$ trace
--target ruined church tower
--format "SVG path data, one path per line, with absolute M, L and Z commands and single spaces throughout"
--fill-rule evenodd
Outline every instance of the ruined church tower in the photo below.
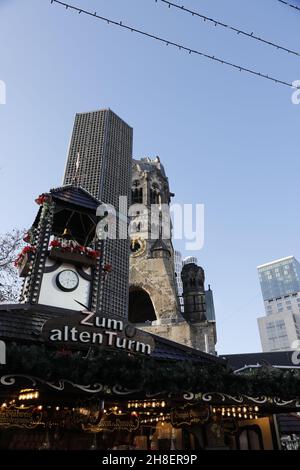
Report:
M 129 295 L 129 321 L 136 323 L 154 322 L 159 324 L 171 320 L 176 321 L 179 313 L 179 304 L 175 279 L 174 260 L 174 251 L 171 239 L 171 230 L 169 214 L 169 204 L 173 195 L 170 191 L 164 168 L 158 156 L 154 159 L 146 158 L 133 161 L 132 178 L 132 195 L 130 260 Z
M 140 329 L 182 344 L 191 347 L 214 354 L 217 338 L 213 305 L 212 290 L 205 291 L 204 284 L 204 270 L 195 264 L 191 263 L 184 267 L 181 274 L 183 285 L 183 298 L 184 308 L 182 313 L 178 294 L 175 274 L 174 251 L 172 243 L 172 230 L 169 211 L 170 202 L 173 195 L 170 191 L 168 179 L 160 160 L 157 156 L 155 159 L 145 158 L 138 160 L 133 160 L 132 179 L 132 194 L 130 218 L 130 264 L 129 287 L 129 309 L 128 320 L 138 325 Z

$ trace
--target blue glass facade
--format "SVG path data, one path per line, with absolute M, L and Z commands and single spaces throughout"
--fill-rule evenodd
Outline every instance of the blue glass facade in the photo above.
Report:
M 258 268 L 259 279 L 261 287 L 263 298 L 265 300 L 275 299 L 290 294 L 295 293 L 300 291 L 300 263 L 293 257 L 289 257 L 260 266 Z

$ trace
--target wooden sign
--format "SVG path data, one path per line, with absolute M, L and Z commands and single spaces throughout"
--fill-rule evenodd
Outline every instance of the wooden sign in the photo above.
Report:
M 122 415 L 113 413 L 106 413 L 102 418 L 99 423 L 95 425 L 91 424 L 83 424 L 82 429 L 87 432 L 92 432 L 94 433 L 104 431 L 104 430 L 109 431 L 122 430 L 130 432 L 138 429 L 140 425 L 140 420 L 137 415 L 133 415 L 129 413 L 123 413 Z
M 176 409 L 172 409 L 170 414 L 171 424 L 175 427 L 180 427 L 184 425 L 190 426 L 194 424 L 201 424 L 209 420 L 209 407 L 198 407 L 191 405 L 185 405 Z
M 28 407 L 24 408 L 11 406 L 12 407 L 0 407 L 0 429 L 5 429 L 17 427 L 18 428 L 32 429 L 40 425 L 45 425 L 42 421 L 42 413 L 37 412 L 33 410 L 33 407 Z
M 54 344 L 66 344 L 78 348 L 88 348 L 92 346 L 110 348 L 149 356 L 154 349 L 155 345 L 153 337 L 149 334 L 138 329 L 132 324 L 119 317 L 98 317 L 94 312 L 82 311 L 80 314 L 73 317 L 55 318 L 49 320 L 43 325 L 42 334 L 45 340 Z

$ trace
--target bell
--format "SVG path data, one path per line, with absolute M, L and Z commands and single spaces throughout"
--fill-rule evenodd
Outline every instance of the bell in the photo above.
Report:
M 69 239 L 73 238 L 72 237 L 71 232 L 69 228 L 65 228 L 63 234 L 62 233 L 62 238 Z

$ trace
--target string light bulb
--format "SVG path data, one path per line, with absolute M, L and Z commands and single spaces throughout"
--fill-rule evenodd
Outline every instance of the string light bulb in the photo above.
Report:
M 274 77 L 268 74 L 262 73 L 257 70 L 252 69 L 230 62 L 211 54 L 198 50 L 183 45 L 146 32 L 128 25 L 127 25 L 121 21 L 116 21 L 111 19 L 83 9 L 59 0 L 51 0 L 51 4 L 59 4 L 66 7 L 69 11 L 73 10 L 86 15 L 92 16 L 98 20 L 108 23 L 135 33 L 155 40 L 161 43 L 172 46 L 178 49 L 210 60 L 229 67 L 236 70 L 242 71 L 262 79 L 265 79 L 272 82 L 292 88 L 294 84 Z M 283 49 L 290 53 L 295 53 L 299 56 L 299 53 L 288 49 L 276 44 L 266 41 L 270 45 L 272 45 L 278 49 Z M 254 36 L 253 33 L 248 36 Z M 242 30 L 239 31 L 242 35 Z M 262 41 L 262 38 L 258 38 Z

